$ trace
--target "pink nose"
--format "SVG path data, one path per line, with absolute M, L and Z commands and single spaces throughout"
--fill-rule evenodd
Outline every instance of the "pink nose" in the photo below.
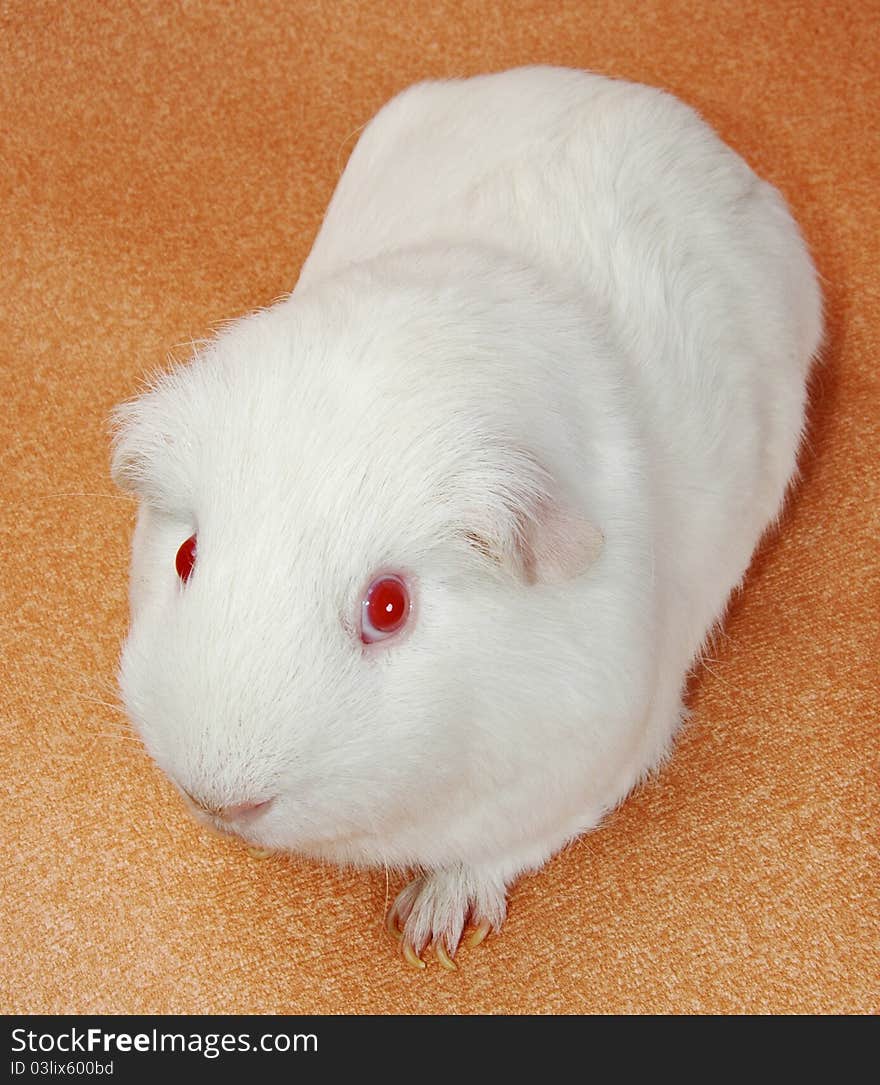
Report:
M 232 821 L 250 818 L 258 813 L 267 810 L 273 801 L 272 799 L 256 802 L 244 802 L 220 808 L 217 813 L 223 820 Z
M 220 806 L 200 798 L 186 790 L 186 794 L 195 806 L 205 813 L 207 813 L 226 821 L 242 820 L 251 818 L 257 814 L 266 811 L 274 800 L 270 799 L 256 802 L 243 802 L 224 806 Z

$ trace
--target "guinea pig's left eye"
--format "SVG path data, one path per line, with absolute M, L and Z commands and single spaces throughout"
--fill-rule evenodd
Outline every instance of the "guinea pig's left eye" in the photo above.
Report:
M 369 586 L 361 603 L 361 638 L 364 643 L 373 643 L 387 638 L 397 633 L 405 624 L 410 614 L 411 606 L 410 594 L 404 579 L 396 574 L 384 574 L 374 579 Z
M 186 583 L 190 577 L 196 560 L 196 550 L 197 536 L 194 534 L 182 543 L 177 552 L 175 562 L 176 571 L 182 583 Z

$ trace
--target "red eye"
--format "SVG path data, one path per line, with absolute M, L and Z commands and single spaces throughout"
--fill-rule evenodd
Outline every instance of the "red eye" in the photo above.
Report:
M 195 563 L 196 555 L 196 546 L 197 536 L 194 534 L 185 541 L 178 549 L 175 562 L 177 574 L 183 583 L 187 582 L 192 572 Z
M 411 606 L 409 594 L 405 581 L 397 575 L 384 575 L 377 578 L 371 583 L 361 604 L 361 638 L 366 644 L 382 640 L 398 632 L 406 622 L 409 615 Z

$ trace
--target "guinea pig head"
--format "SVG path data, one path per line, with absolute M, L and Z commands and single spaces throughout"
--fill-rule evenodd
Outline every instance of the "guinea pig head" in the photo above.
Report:
M 119 671 L 126 709 L 152 756 L 201 817 L 256 844 L 352 861 L 385 861 L 385 844 L 433 809 L 461 809 L 493 773 L 492 750 L 503 760 L 504 715 L 520 711 L 524 679 L 523 622 L 550 638 L 554 620 L 547 609 L 559 585 L 584 572 L 598 555 L 602 539 L 562 490 L 542 448 L 541 425 L 525 419 L 522 354 L 549 349 L 545 333 L 531 335 L 496 306 L 469 304 L 467 290 L 380 283 L 356 277 L 290 299 L 228 327 L 189 363 L 160 377 L 148 393 L 118 409 L 113 478 L 139 500 L 131 567 L 131 624 Z

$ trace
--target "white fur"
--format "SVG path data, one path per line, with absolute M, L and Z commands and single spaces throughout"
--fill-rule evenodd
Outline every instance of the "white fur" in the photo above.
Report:
M 454 950 L 467 910 L 501 923 L 506 885 L 602 818 L 665 753 L 679 722 L 685 675 L 780 506 L 793 473 L 803 423 L 806 375 L 821 336 L 820 298 L 810 257 L 783 202 L 692 110 L 661 91 L 575 71 L 540 67 L 410 88 L 387 105 L 362 133 L 292 297 L 237 323 L 120 414 L 114 477 L 141 498 L 132 569 L 132 626 L 122 660 L 121 684 L 128 710 L 157 762 L 180 787 L 219 806 L 276 796 L 268 812 L 239 827 L 252 842 L 343 862 L 418 866 L 429 872 L 425 892 L 406 901 L 407 935 L 417 948 L 440 937 Z M 412 577 L 416 598 L 410 629 L 394 640 L 364 648 L 356 634 L 358 603 L 371 576 L 386 568 Z M 198 563 L 186 588 L 175 577 L 175 549 L 197 529 Z

